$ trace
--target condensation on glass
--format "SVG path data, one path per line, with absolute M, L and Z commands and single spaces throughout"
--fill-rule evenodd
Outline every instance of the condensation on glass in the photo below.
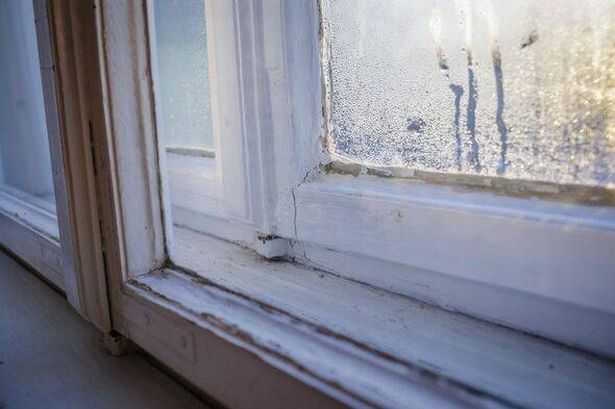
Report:
M 21 0 L 1 0 L 0 6 L 0 187 L 22 195 L 36 204 L 53 209 L 55 204 L 48 136 L 42 85 L 41 68 L 51 68 L 41 66 L 38 49 L 33 2 Z
M 497 176 L 538 181 L 608 187 L 615 187 L 615 2 L 611 0 L 517 0 L 513 1 L 469 0 L 321 0 L 325 33 L 324 64 L 329 95 L 329 151 L 365 165 L 407 168 L 441 173 Z
M 158 76 L 159 104 L 161 120 L 162 134 L 167 147 L 210 150 L 214 148 L 211 111 L 205 14 L 205 0 L 154 0 L 156 59 Z

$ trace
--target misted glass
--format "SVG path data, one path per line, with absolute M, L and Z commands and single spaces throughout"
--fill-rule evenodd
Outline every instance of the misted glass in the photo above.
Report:
M 365 165 L 400 167 L 445 173 L 496 176 L 551 182 L 613 187 L 615 183 L 615 3 L 611 0 L 524 0 L 506 1 L 484 0 L 323 0 L 325 26 L 328 31 L 331 99 L 330 151 Z
M 158 77 L 159 103 L 163 138 L 167 148 L 194 148 L 208 150 L 213 150 L 214 146 L 212 126 L 208 64 L 207 41 L 205 18 L 205 0 L 154 0 L 154 14 Z

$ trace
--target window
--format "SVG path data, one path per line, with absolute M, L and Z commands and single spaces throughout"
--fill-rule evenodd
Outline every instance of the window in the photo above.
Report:
M 372 407 L 502 407 L 614 407 L 615 377 L 615 214 L 613 122 L 613 5 L 605 0 L 551 2 L 468 0 L 304 0 L 181 0 L 112 1 L 12 0 L 0 3 L 0 85 L 5 97 L 0 103 L 0 242 L 56 284 L 80 313 L 104 332 L 110 349 L 120 353 L 128 338 L 187 380 L 230 407 L 268 407 L 274 404 L 295 407 Z
M 185 224 L 208 209 L 216 214 L 221 200 L 219 176 L 216 171 L 213 115 L 211 103 L 211 97 L 205 2 L 201 1 L 155 1 L 151 10 L 155 28 L 150 34 L 155 40 L 152 45 L 152 64 L 155 70 L 154 85 L 157 97 L 158 128 L 162 143 L 166 151 L 166 164 L 174 224 Z
M 187 377 L 236 403 L 223 378 L 209 376 L 227 365 L 233 354 L 226 349 L 241 349 L 256 368 L 264 362 L 353 403 L 401 407 L 411 383 L 448 388 L 464 400 L 470 387 L 488 391 L 472 403 L 505 396 L 504 403 L 533 404 L 532 395 L 519 395 L 500 378 L 492 384 L 479 375 L 464 378 L 469 363 L 454 359 L 462 348 L 446 339 L 425 363 L 407 343 L 408 327 L 420 327 L 422 319 L 450 335 L 463 332 L 465 341 L 475 338 L 474 319 L 447 327 L 437 317 L 451 317 L 439 308 L 413 321 L 403 320 L 423 308 L 412 298 L 608 356 L 614 355 L 613 255 L 615 224 L 608 125 L 610 105 L 589 104 L 605 111 L 581 126 L 591 143 L 562 137 L 553 124 L 533 140 L 517 124 L 537 112 L 522 101 L 508 65 L 511 60 L 543 57 L 541 47 L 560 44 L 549 22 L 534 33 L 531 17 L 548 19 L 542 6 L 523 3 L 451 2 L 252 1 L 153 2 L 106 2 L 97 11 L 106 133 L 100 139 L 109 201 L 99 200 L 114 327 Z M 487 324 L 490 343 L 470 346 L 487 368 L 516 341 L 504 328 Z M 570 19 L 567 29 L 584 32 L 582 17 L 563 7 L 553 24 Z M 518 333 L 525 362 L 541 340 Z M 572 150 L 583 158 L 578 173 L 561 151 Z M 519 16 L 515 26 L 499 27 L 493 22 L 504 15 Z M 546 107 L 528 127 L 538 127 L 556 108 Z M 596 23 L 591 41 L 607 38 L 606 26 Z M 573 375 L 569 372 L 554 381 L 562 391 Z M 467 30 L 476 48 L 468 67 Z M 560 80 L 535 69 L 536 78 L 558 84 Z M 601 65 L 589 77 L 608 83 Z M 238 370 L 241 381 L 265 378 Z M 420 336 L 423 353 L 434 340 Z M 492 342 L 501 348 L 490 356 Z M 556 103 L 567 106 L 569 95 Z M 373 332 L 360 331 L 368 322 Z M 201 367 L 206 355 L 208 372 Z
M 180 12 L 170 1 L 152 8 L 156 25 L 152 61 L 157 67 L 157 118 L 167 156 L 172 221 L 171 262 L 197 271 L 200 250 L 186 228 L 242 244 L 270 258 L 290 259 L 373 285 L 578 345 L 604 351 L 606 336 L 586 338 L 615 308 L 610 298 L 614 214 L 613 205 L 614 149 L 611 133 L 613 102 L 609 92 L 612 29 L 610 3 L 598 1 L 589 13 L 581 10 L 572 2 L 552 13 L 550 5 L 525 2 L 498 4 L 487 1 L 453 2 L 391 2 L 384 6 L 369 2 L 321 1 L 320 20 L 301 19 L 298 28 L 271 26 L 254 46 L 242 40 L 249 27 L 232 33 L 214 15 L 244 20 L 263 11 L 196 2 Z M 585 329 L 570 329 L 561 313 L 565 310 L 583 320 Z M 524 298 L 536 315 L 517 314 L 512 307 Z M 195 153 L 214 141 L 216 159 Z M 470 301 L 455 290 L 463 285 L 476 294 Z M 512 24 L 503 24 L 503 16 L 514 16 Z M 169 41 L 183 44 L 169 50 Z M 171 107 L 184 113 L 172 116 Z M 187 25 L 191 30 L 172 31 Z M 170 149 L 173 142 L 184 147 Z M 320 38 L 311 34 L 322 29 Z
M 237 234 L 225 227 L 231 219 L 240 220 L 246 218 L 248 212 L 245 187 L 245 177 L 241 173 L 246 164 L 242 156 L 242 141 L 244 137 L 239 118 L 241 107 L 237 105 L 237 98 L 241 98 L 238 78 L 234 76 L 235 62 L 228 39 L 209 26 L 216 25 L 211 16 L 217 7 L 202 1 L 179 2 L 155 1 L 149 11 L 155 27 L 149 37 L 153 39 L 151 56 L 154 69 L 154 87 L 156 94 L 157 123 L 160 139 L 166 150 L 164 166 L 167 170 L 169 194 L 173 224 L 211 233 L 212 225 L 219 225 L 213 230 L 231 240 L 245 240 L 245 234 Z
M 41 76 L 41 63 L 39 56 L 33 6 L 31 2 L 6 1 L 1 4 L 0 15 L 2 19 L 0 41 L 1 93 L 4 97 L 0 103 L 0 183 L 4 189 L 27 200 L 31 203 L 54 212 L 55 203 L 51 167 Z
M 0 244 L 27 263 L 66 296 L 75 309 L 101 329 L 109 329 L 108 308 L 102 300 L 106 300 L 106 287 L 96 280 L 89 282 L 86 277 L 96 277 L 103 269 L 99 227 L 100 223 L 95 204 L 93 136 L 101 133 L 94 116 L 95 110 L 84 102 L 86 98 L 96 99 L 98 89 L 91 81 L 85 89 L 86 78 L 92 75 L 91 66 L 97 59 L 90 54 L 97 52 L 92 42 L 85 48 L 80 48 L 95 28 L 94 24 L 80 27 L 76 36 L 70 21 L 81 21 L 85 11 L 94 10 L 82 2 L 71 4 L 64 2 L 50 2 L 43 0 L 9 0 L 0 2 L 0 88 L 2 96 L 0 103 Z
M 615 179 L 615 156 L 612 84 L 613 54 L 612 46 L 614 7 L 610 1 L 593 1 L 588 8 L 580 8 L 576 2 L 557 3 L 525 1 L 505 2 L 485 1 L 393 1 L 383 7 L 374 2 L 323 1 L 327 32 L 327 79 L 330 90 L 329 146 L 332 153 L 367 167 L 388 167 L 449 174 L 458 174 L 612 188 Z
M 159 119 L 158 123 L 161 136 L 164 141 L 173 205 L 179 209 L 205 207 L 208 201 L 216 198 L 215 155 L 209 77 L 206 24 L 205 19 L 205 3 L 201 1 L 180 2 L 176 1 L 156 1 L 153 12 L 155 25 L 155 48 L 156 60 L 152 62 L 157 69 L 157 80 Z
M 64 288 L 64 277 L 61 259 L 60 232 L 57 217 L 55 179 L 61 175 L 58 165 L 52 166 L 49 140 L 58 126 L 53 113 L 53 67 L 47 29 L 45 7 L 36 7 L 33 1 L 8 0 L 0 3 L 0 96 L 0 186 L 0 227 L 3 246 L 24 259 L 58 288 Z
M 305 244 L 297 256 L 309 263 L 358 280 L 574 344 L 595 343 L 580 334 L 586 330 L 564 328 L 563 313 L 570 306 L 575 314 L 598 310 L 608 315 L 614 312 L 611 298 L 603 291 L 614 267 L 608 248 L 613 245 L 613 163 L 611 74 L 612 68 L 612 3 L 597 1 L 588 10 L 571 1 L 555 8 L 548 2 L 390 2 L 385 6 L 371 2 L 322 1 L 322 62 L 325 91 L 325 159 L 321 160 L 321 174 L 298 184 L 294 196 L 296 203 L 296 239 Z M 535 312 L 534 316 L 514 312 L 521 299 Z M 591 313 L 575 322 L 597 322 L 602 319 Z M 476 292 L 473 302 L 459 292 L 462 286 L 466 294 Z

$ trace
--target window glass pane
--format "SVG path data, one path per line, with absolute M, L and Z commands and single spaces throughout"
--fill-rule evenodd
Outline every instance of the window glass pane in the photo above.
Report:
M 403 167 L 429 171 L 510 177 L 551 182 L 606 186 L 615 184 L 615 2 L 608 0 L 517 0 L 513 1 L 469 0 L 322 0 L 327 33 L 331 116 L 330 126 L 331 150 L 343 156 L 367 165 Z
M 211 150 L 214 146 L 213 140 L 208 71 L 207 38 L 206 33 L 204 0 L 154 0 L 155 29 L 158 76 L 159 103 L 163 138 L 167 147 L 196 148 Z
M 0 184 L 35 197 L 36 201 L 42 199 L 51 206 L 55 204 L 42 86 L 41 73 L 32 1 L 14 0 L 2 0 L 0 4 L 0 178 Z

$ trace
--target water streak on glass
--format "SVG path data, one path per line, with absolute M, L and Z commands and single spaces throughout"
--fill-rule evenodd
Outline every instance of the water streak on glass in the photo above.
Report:
M 611 0 L 526 0 L 504 1 L 480 0 L 322 0 L 328 52 L 330 99 L 329 150 L 368 166 L 387 166 L 456 174 L 497 176 L 549 182 L 615 187 L 615 2 Z
M 162 133 L 166 146 L 185 148 L 197 148 L 210 150 L 214 149 L 211 112 L 205 15 L 205 0 L 154 0 L 155 37 L 157 58 L 159 101 L 161 119 Z

